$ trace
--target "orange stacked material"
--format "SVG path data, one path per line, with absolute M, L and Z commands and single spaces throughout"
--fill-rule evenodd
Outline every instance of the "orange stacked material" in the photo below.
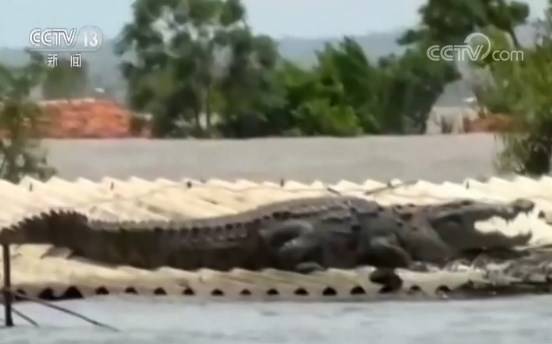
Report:
M 132 137 L 131 128 L 132 113 L 120 105 L 112 101 L 105 100 L 85 99 L 77 100 L 66 100 L 44 101 L 39 104 L 45 113 L 43 119 L 40 131 L 43 137 L 52 138 L 123 138 Z
M 472 120 L 464 120 L 464 126 L 466 133 L 485 132 L 495 133 L 506 132 L 511 132 L 515 130 L 515 125 L 514 121 L 511 116 L 506 115 L 502 114 L 493 114 L 484 117 Z

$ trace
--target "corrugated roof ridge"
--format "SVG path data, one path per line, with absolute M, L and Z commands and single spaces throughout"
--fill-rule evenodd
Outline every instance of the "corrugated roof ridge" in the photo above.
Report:
M 440 203 L 461 198 L 488 201 L 510 201 L 516 198 L 528 198 L 536 202 L 538 208 L 552 213 L 552 182 L 552 178 L 532 179 L 521 177 L 511 179 L 491 178 L 485 181 L 467 179 L 462 183 L 443 182 L 439 184 L 421 180 L 412 184 L 367 195 L 367 192 L 388 184 L 370 180 L 360 183 L 342 180 L 334 184 L 326 184 L 319 181 L 311 184 L 289 180 L 282 185 L 271 181 L 259 182 L 240 179 L 233 181 L 218 179 L 199 181 L 187 178 L 176 180 L 162 179 L 148 180 L 135 177 L 126 178 L 106 177 L 96 181 L 81 178 L 71 181 L 56 177 L 44 182 L 31 178 L 25 178 L 18 185 L 0 180 L 0 191 L 9 205 L 0 210 L 3 228 L 9 227 L 9 222 L 18 223 L 26 218 L 53 211 L 75 211 L 90 219 L 102 223 L 150 223 L 167 224 L 174 219 L 208 217 L 235 213 L 271 202 L 297 198 L 339 194 L 362 197 L 375 200 L 383 204 L 425 204 Z
M 29 177 L 25 177 L 22 181 L 14 185 L 28 187 L 33 184 L 48 183 L 56 183 L 62 181 L 68 183 L 79 183 L 113 185 L 124 183 L 160 185 L 186 185 L 189 187 L 199 186 L 228 187 L 232 189 L 243 189 L 281 186 L 283 181 L 283 187 L 291 189 L 298 188 L 312 188 L 331 187 L 337 189 L 354 189 L 359 188 L 366 189 L 383 187 L 387 185 L 399 185 L 404 182 L 399 179 L 395 179 L 388 182 L 384 182 L 368 179 L 362 182 L 357 182 L 343 179 L 333 183 L 326 183 L 320 180 L 315 180 L 311 182 L 298 181 L 291 179 L 278 181 L 270 180 L 259 181 L 243 179 L 229 180 L 214 178 L 203 180 L 184 177 L 179 179 L 169 179 L 165 178 L 147 179 L 132 176 L 125 179 L 120 179 L 116 177 L 106 176 L 99 180 L 95 180 L 80 178 L 73 180 L 69 180 L 58 177 L 53 177 L 49 180 L 43 181 Z M 421 187 L 439 188 L 444 187 L 453 187 L 465 189 L 479 188 L 488 189 L 493 189 L 497 187 L 523 183 L 526 186 L 534 188 L 544 185 L 548 187 L 552 187 L 552 177 L 530 178 L 523 176 L 516 176 L 512 179 L 506 179 L 498 177 L 492 177 L 485 180 L 481 180 L 473 178 L 467 178 L 461 182 L 444 181 L 439 183 L 428 181 L 422 179 L 415 181 L 406 187 L 412 188 Z

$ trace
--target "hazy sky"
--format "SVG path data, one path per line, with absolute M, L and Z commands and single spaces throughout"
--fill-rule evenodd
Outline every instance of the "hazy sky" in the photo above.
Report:
M 248 9 L 249 21 L 255 31 L 269 34 L 276 37 L 289 36 L 303 37 L 340 36 L 344 34 L 361 34 L 377 31 L 387 31 L 414 25 L 418 22 L 417 10 L 426 0 L 243 0 Z M 131 0 L 0 0 L 0 46 L 20 47 L 27 45 L 30 30 L 36 27 L 77 27 L 85 25 L 95 25 L 101 28 L 105 35 L 109 37 L 115 36 L 124 24 L 131 19 Z M 548 0 L 527 0 L 532 9 L 533 16 L 542 13 Z

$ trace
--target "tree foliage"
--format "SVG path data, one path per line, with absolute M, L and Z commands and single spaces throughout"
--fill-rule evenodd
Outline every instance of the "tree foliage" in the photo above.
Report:
M 482 32 L 493 38 L 509 36 L 515 46 L 520 46 L 514 29 L 519 25 L 525 23 L 529 15 L 529 5 L 518 1 L 494 0 L 473 0 L 467 1 L 445 0 L 429 0 L 419 11 L 421 18 L 421 24 L 418 28 L 410 30 L 399 40 L 403 45 L 410 45 L 414 44 L 423 51 L 433 45 L 443 45 L 463 44 L 469 35 L 476 32 Z M 457 63 L 441 61 L 430 67 L 425 66 L 426 70 L 421 73 L 423 79 L 419 86 L 427 88 L 426 99 L 434 102 L 437 98 L 430 96 L 443 89 L 445 85 L 460 78 Z M 477 79 L 482 75 L 486 75 L 483 71 L 473 72 L 479 77 L 471 81 L 474 92 L 478 97 L 482 96 L 480 88 L 486 86 L 481 84 L 485 82 Z M 495 39 L 493 47 L 497 49 L 497 39 Z M 474 63 L 473 68 L 482 68 Z
M 406 46 L 406 53 L 388 56 L 378 61 L 370 60 L 364 50 L 354 39 L 346 37 L 338 44 L 329 44 L 317 54 L 316 65 L 311 68 L 302 68 L 280 58 L 275 42 L 269 37 L 254 35 L 247 24 L 245 8 L 240 0 L 137 0 L 134 5 L 134 21 L 125 27 L 117 50 L 128 60 L 122 67 L 129 84 L 131 105 L 137 110 L 153 113 L 155 134 L 162 136 L 206 136 L 247 137 L 273 135 L 322 135 L 351 136 L 363 134 L 386 134 L 423 133 L 430 109 L 449 83 L 461 77 L 454 63 L 430 61 L 425 53 L 430 45 L 462 43 L 470 33 L 491 28 L 508 33 L 516 44 L 515 27 L 527 19 L 528 6 L 519 2 L 500 0 L 457 1 L 453 0 L 429 0 L 420 10 L 421 24 L 401 37 L 400 43 Z
M 427 118 L 432 107 L 444 90 L 446 85 L 458 78 L 458 73 L 454 66 L 446 62 L 428 61 L 425 51 L 425 47 L 415 45 L 399 57 L 393 56 L 383 59 L 380 63 L 388 75 L 388 80 L 381 96 L 384 101 L 383 114 L 386 116 L 379 121 L 386 124 L 387 131 L 397 133 L 424 133 Z
M 245 20 L 245 9 L 239 0 L 138 0 L 134 5 L 134 22 L 125 27 L 118 49 L 120 54 L 131 52 L 135 55 L 134 60 L 123 64 L 123 71 L 131 87 L 130 101 L 134 107 L 154 113 L 156 118 L 155 129 L 159 135 L 179 135 L 178 131 L 191 123 L 196 134 L 212 132 L 214 116 L 227 116 L 231 120 L 247 115 L 271 100 L 267 93 L 271 87 L 271 73 L 278 59 L 275 45 L 270 38 L 253 35 Z
M 498 157 L 497 165 L 500 169 L 511 172 L 535 175 L 550 172 L 550 160 L 552 153 L 552 103 L 549 92 L 552 86 L 552 17 L 549 9 L 545 22 L 540 25 L 543 34 L 534 48 L 524 50 L 524 61 L 493 61 L 491 53 L 486 59 L 471 65 L 473 74 L 484 77 L 472 86 L 480 102 L 491 112 L 510 115 L 515 125 L 514 132 L 500 135 L 505 149 Z M 493 50 L 503 50 L 522 49 L 515 32 L 517 26 L 526 23 L 529 13 L 529 5 L 518 1 L 491 0 L 457 1 L 453 0 L 430 0 L 420 10 L 422 25 L 418 28 L 410 31 L 400 39 L 405 44 L 456 44 L 463 43 L 468 34 L 475 32 L 483 32 L 491 38 Z
M 316 66 L 308 69 L 301 68 L 281 59 L 274 41 L 268 37 L 253 35 L 245 19 L 245 10 L 240 0 L 138 0 L 134 6 L 134 21 L 125 27 L 118 48 L 120 54 L 131 58 L 121 67 L 129 83 L 131 105 L 138 110 L 154 114 L 155 133 L 160 136 L 221 135 L 232 137 L 246 137 L 266 135 L 327 135 L 348 136 L 367 134 L 422 132 L 427 113 L 447 82 L 454 78 L 454 71 L 444 65 L 430 62 L 417 45 L 403 56 L 390 57 L 381 62 L 369 60 L 363 48 L 353 39 L 346 37 L 338 44 L 328 45 L 318 53 Z
M 549 94 L 552 87 L 552 17 L 549 11 L 546 20 L 540 24 L 542 32 L 534 47 L 524 51 L 524 61 L 496 62 L 489 65 L 493 78 L 493 84 L 485 91 L 485 100 L 490 108 L 510 115 L 517 126 L 515 133 L 506 133 L 501 136 L 505 147 L 498 160 L 498 167 L 503 170 L 523 174 L 538 175 L 550 172 L 550 161 L 552 154 L 552 99 Z
M 469 34 L 480 31 L 490 25 L 510 34 L 516 45 L 520 46 L 515 32 L 515 27 L 525 22 L 529 15 L 529 6 L 525 3 L 517 1 L 497 0 L 472 0 L 468 1 L 446 0 L 428 0 L 427 4 L 422 7 L 419 12 L 422 19 L 422 24 L 420 28 L 408 31 L 401 40 L 405 45 L 422 41 L 431 44 L 461 44 Z
M 31 54 L 31 62 L 22 68 L 10 69 L 0 65 L 0 178 L 15 182 L 19 181 L 23 176 L 28 175 L 42 179 L 50 177 L 55 171 L 48 166 L 46 158 L 39 145 L 36 135 L 36 130 L 39 126 L 41 118 L 41 110 L 29 97 L 32 88 L 39 84 L 43 75 L 43 63 L 40 55 Z

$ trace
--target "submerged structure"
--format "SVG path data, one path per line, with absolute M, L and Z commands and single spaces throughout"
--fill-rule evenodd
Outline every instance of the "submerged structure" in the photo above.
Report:
M 204 182 L 186 179 L 179 181 L 164 180 L 148 181 L 135 178 L 120 180 L 106 178 L 99 182 L 80 179 L 72 182 L 55 178 L 45 182 L 28 179 L 17 185 L 1 182 L 0 189 L 5 198 L 0 215 L 0 242 L 17 245 L 13 251 L 13 289 L 49 299 L 111 293 L 171 294 L 221 297 L 340 298 L 372 297 L 381 293 L 397 295 L 412 294 L 461 293 L 465 295 L 484 295 L 491 293 L 548 292 L 548 267 L 552 260 L 547 248 L 552 242 L 552 229 L 547 222 L 552 178 L 536 180 L 519 177 L 512 180 L 492 179 L 485 182 L 467 180 L 462 184 L 394 183 L 386 184 L 368 180 L 360 185 L 345 181 L 332 185 L 316 182 L 309 184 L 211 180 Z

